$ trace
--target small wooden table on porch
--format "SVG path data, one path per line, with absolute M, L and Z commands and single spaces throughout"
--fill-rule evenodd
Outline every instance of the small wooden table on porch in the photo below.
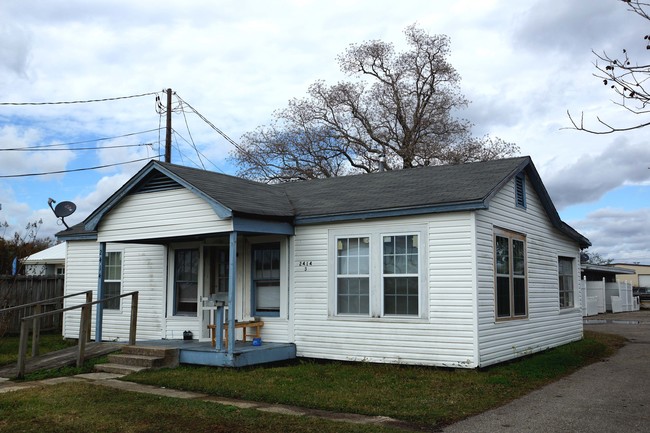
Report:
M 247 330 L 249 328 L 255 328 L 255 335 L 251 338 L 260 338 L 261 334 L 261 328 L 264 324 L 264 322 L 259 320 L 257 321 L 235 321 L 235 329 L 239 328 L 243 328 L 243 341 L 246 342 L 248 337 Z M 216 324 L 210 324 L 206 326 L 210 330 L 211 336 L 211 340 L 212 348 L 216 346 Z M 223 324 L 224 331 L 225 343 L 224 347 L 228 348 L 227 347 L 228 343 L 228 323 Z

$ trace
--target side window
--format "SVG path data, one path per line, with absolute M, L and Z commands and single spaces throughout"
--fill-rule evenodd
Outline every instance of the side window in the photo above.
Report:
M 561 309 L 574 307 L 574 282 L 573 259 L 565 257 L 559 257 L 558 260 L 559 294 L 559 304 Z
M 252 307 L 253 315 L 258 316 L 279 316 L 280 312 L 280 243 L 266 244 L 254 245 L 252 251 Z
M 107 252 L 104 261 L 104 297 L 106 298 L 114 296 L 119 296 L 121 293 L 122 279 L 122 252 Z M 121 298 L 115 298 L 104 303 L 104 310 L 120 310 Z
M 174 274 L 174 315 L 195 316 L 197 312 L 198 292 L 199 249 L 175 249 Z
M 419 269 L 418 234 L 411 235 L 401 235 L 383 236 L 383 276 L 384 315 L 419 315 Z
M 495 274 L 495 291 L 496 313 L 496 319 L 522 318 L 528 315 L 526 255 L 526 245 L 525 236 L 520 234 L 503 230 L 495 230 L 494 238 Z
M 336 242 L 337 246 L 336 263 L 336 302 L 338 314 L 345 314 L 368 315 L 370 298 L 369 292 L 370 288 L 370 239 L 366 237 L 355 237 L 351 238 L 339 238 Z

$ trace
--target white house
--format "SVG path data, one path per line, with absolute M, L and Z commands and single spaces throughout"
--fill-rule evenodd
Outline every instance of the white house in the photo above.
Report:
M 107 296 L 139 290 L 138 340 L 181 339 L 188 329 L 197 339 L 209 341 L 210 311 L 202 299 L 218 293 L 228 302 L 227 322 L 231 330 L 237 320 L 263 319 L 262 341 L 291 344 L 298 356 L 331 359 L 471 368 L 485 366 L 581 339 L 583 333 L 579 285 L 581 249 L 590 245 L 587 239 L 562 222 L 529 156 L 453 166 L 438 166 L 282 184 L 267 185 L 217 173 L 154 161 L 147 165 L 79 225 L 56 235 L 67 242 L 66 294 L 93 289 Z M 129 298 L 110 301 L 100 313 L 102 320 L 94 325 L 94 337 L 110 340 L 128 338 Z M 64 335 L 73 338 L 78 335 L 79 314 L 77 309 L 65 315 Z M 228 348 L 217 351 L 233 360 L 236 334 L 230 332 Z
M 33 254 L 21 260 L 25 268 L 25 274 L 29 276 L 38 276 L 61 275 L 65 274 L 65 267 L 66 243 L 64 242 Z

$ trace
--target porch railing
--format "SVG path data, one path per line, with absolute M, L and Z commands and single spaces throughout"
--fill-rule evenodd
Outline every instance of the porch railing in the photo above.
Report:
M 26 360 L 28 337 L 29 339 L 30 320 L 36 321 L 41 318 L 50 315 L 70 311 L 81 308 L 77 357 L 76 363 L 77 367 L 81 367 L 85 359 L 84 357 L 86 342 L 90 340 L 90 334 L 92 307 L 94 305 L 121 298 L 131 296 L 131 312 L 129 334 L 129 345 L 135 344 L 136 338 L 138 299 L 139 292 L 137 291 L 109 297 L 96 301 L 92 301 L 92 291 L 90 291 L 90 296 L 85 303 L 74 306 L 24 317 L 21 320 L 21 327 L 17 368 L 19 378 L 24 377 Z M 34 326 L 33 344 L 39 340 L 38 333 L 38 327 Z M 38 347 L 35 352 L 38 353 Z

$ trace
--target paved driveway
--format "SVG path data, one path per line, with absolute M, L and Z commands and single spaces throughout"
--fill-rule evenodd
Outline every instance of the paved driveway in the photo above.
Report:
M 546 432 L 614 432 L 618 433 L 637 432 L 650 432 L 650 309 L 639 312 L 601 315 L 586 320 L 584 329 L 623 335 L 630 340 L 616 355 L 606 361 L 591 365 L 565 378 L 506 405 L 444 428 L 444 433 L 465 432 Z

